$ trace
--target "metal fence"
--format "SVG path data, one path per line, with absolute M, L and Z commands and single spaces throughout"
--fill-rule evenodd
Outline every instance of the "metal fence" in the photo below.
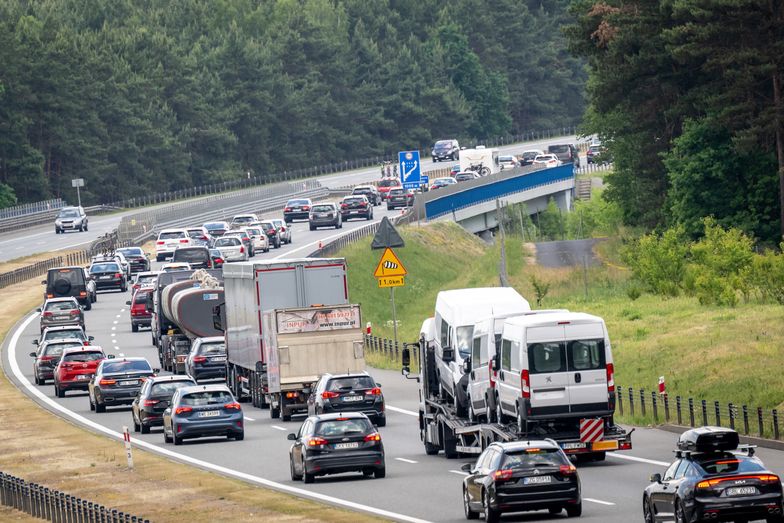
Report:
M 306 257 L 325 257 L 330 256 L 354 242 L 371 235 L 375 234 L 381 222 L 377 221 L 370 224 L 357 228 L 346 234 L 342 235 L 326 244 L 322 244 Z M 411 218 L 411 208 L 406 208 L 404 213 L 394 217 L 390 220 L 394 225 L 398 225 L 409 222 Z
M 418 365 L 419 357 L 419 348 L 418 344 L 407 344 L 399 342 L 393 341 L 395 340 L 364 334 L 365 350 L 367 351 L 381 355 L 396 363 L 401 361 L 401 355 L 404 345 L 408 345 L 408 347 L 411 351 L 411 362 Z
M 586 164 L 576 169 L 575 170 L 575 174 L 578 175 L 611 170 L 613 167 L 613 163 L 592 163 L 590 164 L 586 163 Z
M 71 495 L 55 489 L 51 489 L 42 485 L 28 482 L 16 476 L 0 472 L 0 503 L 37 518 L 58 523 L 149 523 L 149 520 L 141 516 L 133 515 Z
M 60 198 L 50 200 L 28 203 L 0 209 L 0 219 L 23 216 L 29 214 L 59 209 L 65 206 L 65 202 Z

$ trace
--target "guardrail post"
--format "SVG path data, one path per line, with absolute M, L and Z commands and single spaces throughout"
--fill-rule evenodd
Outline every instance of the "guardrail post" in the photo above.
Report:
M 703 399 L 701 402 L 702 417 L 703 421 L 703 426 L 707 426 L 708 424 L 707 403 L 707 401 Z
M 670 418 L 669 401 L 669 397 L 667 393 L 663 393 L 663 398 L 665 417 L 665 422 L 669 424 Z
M 764 432 L 763 425 L 764 427 L 763 414 L 763 410 L 760 406 L 757 409 L 758 432 L 760 438 L 764 437 Z
M 777 440 L 779 439 L 779 433 L 778 414 L 777 409 L 773 409 L 772 411 L 773 429 L 774 439 Z
M 731 429 L 735 430 L 736 407 L 732 404 L 734 403 L 729 403 L 728 406 L 728 414 L 730 426 Z
M 744 434 L 748 435 L 749 433 L 749 426 L 748 409 L 746 405 L 742 405 L 742 412 L 744 428 Z
M 618 386 L 616 388 L 616 392 L 617 404 L 619 412 L 619 415 L 623 415 L 622 387 Z
M 634 417 L 634 396 L 633 391 L 631 387 L 629 387 L 628 390 L 629 401 L 629 405 L 630 415 Z
M 717 426 L 721 426 L 721 420 L 720 405 L 719 401 L 714 401 L 715 418 Z
M 654 391 L 651 392 L 652 404 L 654 422 L 658 424 L 658 419 L 657 398 L 657 393 Z
M 646 415 L 645 396 L 644 389 L 640 389 L 640 401 L 641 415 L 644 417 Z
M 694 403 L 693 398 L 690 397 L 688 400 L 689 412 L 690 422 L 690 426 L 693 427 L 695 426 L 694 407 Z

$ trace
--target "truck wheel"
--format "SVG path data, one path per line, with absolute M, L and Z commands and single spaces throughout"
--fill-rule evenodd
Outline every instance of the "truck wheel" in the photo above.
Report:
M 132 324 L 132 332 L 138 332 L 139 328 L 138 324 Z
M 441 439 L 443 446 L 445 457 L 448 459 L 455 459 L 459 457 L 459 454 L 456 449 L 456 440 L 451 430 L 442 423 L 441 422 L 440 427 Z
M 425 440 L 424 445 L 426 455 L 437 455 L 439 451 L 439 447 L 430 443 L 426 441 Z
M 282 421 L 287 422 L 291 421 L 291 416 L 290 412 L 289 414 L 284 413 L 287 411 L 284 411 L 281 417 Z
M 280 408 L 279 406 L 275 407 L 273 402 L 270 405 L 270 415 L 272 419 L 276 419 L 280 417 Z

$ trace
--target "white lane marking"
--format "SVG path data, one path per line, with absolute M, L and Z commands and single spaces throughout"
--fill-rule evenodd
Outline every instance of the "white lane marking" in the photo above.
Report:
M 618 459 L 622 459 L 660 466 L 664 466 L 665 467 L 670 465 L 670 463 L 666 462 L 648 459 L 624 454 L 608 453 L 607 456 Z
M 121 313 L 126 311 L 125 310 L 125 309 L 121 309 Z
M 117 323 L 118 325 L 118 321 L 116 320 L 112 323 L 116 325 Z
M 113 326 L 111 329 L 112 330 L 116 330 L 116 327 Z M 113 333 L 112 335 L 114 335 Z
M 122 315 L 118 314 L 117 313 L 116 318 L 120 318 L 121 316 Z
M 114 345 L 116 346 L 112 347 L 115 349 L 113 350 L 119 350 L 119 346 Z
M 276 425 L 271 425 L 272 428 L 281 431 L 285 431 L 288 430 L 284 427 L 283 427 Z
M 255 421 L 255 419 L 253 418 L 249 418 L 251 417 L 244 416 L 244 419 L 247 421 Z
M 410 464 L 414 464 L 418 463 L 417 461 L 404 458 L 397 457 L 393 459 Z
M 205 469 L 248 482 L 304 498 L 311 499 L 395 520 L 411 523 L 429 523 L 425 520 L 362 504 L 277 482 L 208 462 L 132 437 L 132 444 L 137 447 Z M 118 441 L 122 441 L 124 437 L 122 433 L 112 430 L 68 409 L 47 396 L 30 383 L 19 367 L 16 357 L 17 344 L 22 333 L 37 315 L 32 313 L 22 323 L 12 336 L 8 348 L 8 354 L 11 370 L 23 389 L 27 390 L 29 395 L 38 399 L 54 410 L 83 425 L 102 433 Z
M 388 405 L 386 405 L 385 409 L 389 410 L 403 414 L 405 414 L 411 416 L 417 417 L 420 415 L 416 412 Z
M 615 506 L 615 503 L 600 500 L 592 498 L 590 498 L 582 497 L 583 501 L 586 501 L 603 505 L 610 506 Z
M 469 474 L 463 471 L 457 470 L 449 470 L 449 472 L 463 476 L 468 476 Z

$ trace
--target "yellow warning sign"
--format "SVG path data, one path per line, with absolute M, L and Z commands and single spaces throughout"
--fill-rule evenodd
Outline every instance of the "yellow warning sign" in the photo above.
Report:
M 381 288 L 403 286 L 405 285 L 403 276 L 395 276 L 391 277 L 378 277 L 378 287 Z
M 390 248 L 386 248 L 374 272 L 374 276 L 378 278 L 387 277 L 401 277 L 406 275 L 407 271 L 400 260 Z

